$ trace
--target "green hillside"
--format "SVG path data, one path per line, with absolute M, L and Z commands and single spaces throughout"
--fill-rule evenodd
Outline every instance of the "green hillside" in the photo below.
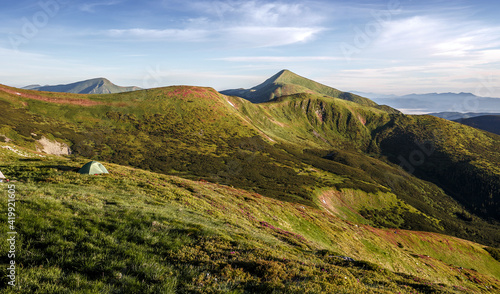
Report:
M 500 289 L 500 264 L 479 244 L 437 234 L 389 229 L 377 229 L 344 221 L 322 210 L 294 203 L 281 202 L 258 194 L 225 186 L 164 175 L 108 163 L 109 175 L 99 176 L 81 175 L 75 172 L 85 161 L 79 158 L 41 157 L 24 149 L 23 156 L 0 147 L 1 169 L 15 180 L 17 220 L 15 224 L 18 238 L 16 243 L 17 287 L 6 286 L 7 278 L 2 274 L 2 293 L 278 293 L 494 293 Z M 2 267 L 6 269 L 8 245 L 4 241 L 0 246 Z M 0 206 L 3 211 L 7 211 L 6 200 Z M 2 226 L 0 230 L 6 236 L 7 226 Z
M 326 95 L 327 96 L 355 102 L 363 105 L 376 107 L 377 104 L 366 98 L 353 94 L 347 92 L 343 92 L 311 80 L 300 76 L 288 70 L 282 70 L 267 80 L 263 83 L 248 90 L 242 89 L 230 90 L 222 91 L 221 93 L 226 95 L 242 97 L 254 103 L 260 103 L 269 101 L 277 98 L 294 94 L 305 93 Z
M 105 95 L 82 95 L 58 93 L 43 93 L 0 86 L 0 106 L 5 110 L 0 117 L 0 142 L 29 152 L 35 149 L 42 137 L 68 144 L 74 153 L 66 158 L 20 158 L 4 149 L 0 169 L 32 192 L 22 193 L 33 206 L 26 213 L 33 216 L 39 207 L 62 214 L 33 217 L 35 223 L 45 218 L 64 226 L 53 234 L 58 241 L 38 247 L 39 234 L 47 234 L 54 226 L 49 224 L 33 233 L 26 226 L 27 241 L 40 256 L 88 243 L 87 247 L 76 250 L 92 253 L 99 262 L 82 263 L 83 256 L 71 252 L 50 269 L 63 288 L 78 282 L 90 289 L 103 286 L 111 292 L 145 286 L 140 281 L 145 280 L 152 293 L 174 287 L 181 292 L 271 292 L 271 288 L 281 292 L 302 293 L 311 286 L 311 294 L 350 288 L 346 293 L 393 293 L 404 284 L 411 288 L 398 291 L 429 293 L 443 288 L 444 293 L 487 292 L 498 284 L 498 262 L 493 259 L 500 245 L 499 207 L 500 183 L 500 137 L 452 122 L 429 116 L 406 116 L 393 111 L 314 93 L 303 93 L 285 96 L 266 103 L 254 104 L 242 98 L 225 96 L 210 88 L 179 86 Z M 91 159 L 102 161 L 111 166 L 109 176 L 86 178 L 69 171 Z M 89 230 L 107 242 L 102 246 L 82 235 L 81 230 Z M 356 282 L 345 284 L 336 280 L 343 271 L 351 272 Z M 339 259 L 334 256 L 346 256 L 384 268 L 379 274 L 378 267 Z M 136 258 L 122 250 L 127 245 L 144 254 Z M 27 261 L 31 269 L 45 264 L 42 257 Z M 457 273 L 458 266 L 467 269 L 466 279 Z M 45 283 L 33 273 L 30 284 Z M 142 236 L 141 231 L 146 228 L 152 235 Z M 302 270 L 292 275 L 289 270 L 297 267 Z M 331 264 L 331 272 L 319 265 Z M 207 273 L 218 280 L 206 281 Z M 164 274 L 155 277 L 154 267 Z M 88 187 L 92 192 L 82 192 L 81 186 Z M 365 283 L 361 277 L 374 277 Z M 153 259 L 150 269 L 146 259 Z M 124 261 L 115 265 L 114 259 Z
M 496 246 L 500 243 L 497 220 L 487 224 L 488 219 L 498 217 L 498 200 L 491 197 L 499 188 L 498 156 L 498 140 L 466 127 L 461 131 L 453 129 L 457 124 L 429 117 L 412 117 L 390 114 L 381 110 L 338 99 L 309 94 L 301 94 L 281 98 L 273 102 L 255 105 L 243 99 L 224 96 L 209 88 L 187 87 L 170 87 L 113 95 L 92 95 L 85 99 L 90 106 L 82 107 L 82 95 L 75 95 L 81 100 L 72 100 L 62 94 L 54 94 L 51 101 L 65 101 L 64 104 L 28 99 L 18 95 L 5 93 L 5 102 L 24 100 L 19 109 L 8 107 L 2 122 L 2 133 L 20 145 L 34 149 L 41 136 L 57 139 L 69 145 L 75 154 L 97 160 L 104 160 L 157 172 L 230 185 L 278 199 L 318 207 L 323 206 L 318 201 L 319 190 L 353 190 L 367 193 L 367 197 L 385 193 L 381 200 L 383 204 L 349 209 L 351 215 L 362 215 L 373 225 L 441 232 Z M 401 158 L 408 158 L 418 148 L 417 139 L 423 142 L 431 141 L 436 151 L 421 164 L 407 173 L 398 168 Z M 438 130 L 445 135 L 454 134 L 448 142 L 434 136 Z M 454 178 L 446 179 L 447 173 L 453 174 Z M 432 169 L 438 163 L 441 169 Z

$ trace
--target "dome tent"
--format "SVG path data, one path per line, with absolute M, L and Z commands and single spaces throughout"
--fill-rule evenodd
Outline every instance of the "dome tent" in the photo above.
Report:
M 6 178 L 2 172 L 0 170 L 0 179 L 6 179 Z
M 78 172 L 78 173 L 83 174 L 97 175 L 98 174 L 107 174 L 109 173 L 105 167 L 100 163 L 96 161 L 91 161 L 84 165 Z

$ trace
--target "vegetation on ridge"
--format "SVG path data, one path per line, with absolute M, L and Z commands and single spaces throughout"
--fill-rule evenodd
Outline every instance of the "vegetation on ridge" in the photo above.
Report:
M 82 159 L 42 158 L 23 158 L 5 149 L 0 149 L 1 169 L 16 179 L 17 211 L 16 231 L 19 237 L 17 244 L 18 286 L 13 288 L 2 283 L 1 290 L 6 293 L 64 292 L 69 293 L 99 292 L 104 293 L 128 292 L 157 293 L 363 293 L 493 293 L 500 289 L 500 265 L 479 244 L 436 234 L 376 229 L 343 221 L 323 211 L 298 204 L 282 202 L 241 190 L 200 181 L 192 181 L 112 164 L 104 163 L 111 173 L 103 176 L 80 175 L 74 171 L 84 163 Z M 7 245 L 4 241 L 0 246 L 1 263 L 5 268 Z M 1 202 L 1 210 L 6 210 L 6 202 Z M 5 225 L 0 230 L 5 233 Z
M 381 199 L 384 205 L 359 207 L 355 209 L 346 208 L 353 220 L 359 220 L 359 213 L 365 216 L 370 224 L 447 233 L 498 247 L 500 238 L 497 224 L 489 224 L 478 217 L 467 217 L 470 212 L 487 216 L 494 214 L 495 205 L 491 205 L 486 212 L 473 210 L 491 202 L 489 189 L 498 188 L 498 173 L 494 167 L 481 163 L 498 161 L 498 154 L 477 131 L 464 127 L 469 134 L 466 139 L 475 143 L 458 150 L 442 149 L 448 146 L 462 146 L 453 142 L 436 143 L 436 154 L 427 158 L 426 165 L 416 166 L 420 180 L 402 171 L 390 161 L 398 164 L 399 156 L 409 156 L 418 146 L 414 142 L 418 135 L 423 142 L 433 139 L 429 130 L 439 130 L 449 133 L 444 127 L 456 125 L 438 121 L 431 127 L 429 117 L 412 118 L 386 112 L 347 101 L 310 94 L 300 94 L 281 98 L 273 102 L 255 105 L 244 100 L 220 95 L 214 89 L 193 87 L 170 87 L 112 95 L 90 96 L 103 104 L 90 107 L 68 104 L 51 104 L 36 100 L 25 100 L 25 106 L 9 110 L 4 117 L 3 134 L 21 144 L 32 147 L 41 135 L 68 143 L 76 154 L 98 160 L 104 160 L 163 173 L 178 175 L 193 179 L 203 179 L 260 193 L 266 196 L 319 208 L 325 203 L 318 203 L 318 189 L 356 190 L 372 195 L 385 192 L 389 200 L 395 197 L 402 203 Z M 482 188 L 483 196 L 472 198 L 474 202 L 443 190 L 442 182 L 431 183 L 419 169 L 446 161 L 440 160 L 451 155 L 470 154 L 470 148 L 481 150 L 477 144 L 484 144 L 489 153 L 476 152 L 476 168 L 488 171 L 477 183 L 491 182 Z M 449 169 L 455 162 L 450 158 Z M 499 144 L 492 137 L 491 144 Z M 401 138 L 397 134 L 409 134 Z M 400 146 L 392 151 L 391 146 Z M 459 168 L 458 173 L 467 171 Z
M 177 290 L 181 292 L 303 292 L 308 288 L 313 293 L 336 291 L 349 287 L 351 292 L 392 293 L 406 284 L 406 292 L 493 292 L 498 289 L 499 263 L 495 260 L 500 239 L 496 210 L 499 181 L 499 136 L 427 116 L 408 116 L 353 102 L 311 93 L 296 94 L 255 105 L 241 98 L 224 96 L 209 88 L 181 86 L 107 95 L 43 94 L 10 88 L 0 92 L 0 103 L 6 110 L 0 118 L 0 139 L 17 148 L 34 149 L 41 136 L 68 144 L 75 153 L 68 159 L 23 159 L 2 151 L 2 171 L 19 181 L 25 209 L 23 249 L 34 253 L 22 261 L 29 268 L 44 266 L 54 275 L 50 282 L 31 272 L 26 278 L 27 284 L 64 289 L 79 284 L 91 291 L 96 287 L 105 287 L 108 292 L 139 289 L 146 284 L 149 292 Z M 83 164 L 82 157 L 113 163 L 111 176 L 84 178 L 69 171 Z M 437 232 L 460 237 L 491 246 L 485 251 L 482 245 L 437 234 L 405 231 L 400 229 Z M 48 254 L 56 259 L 55 252 L 66 252 L 53 266 L 42 257 Z M 95 258 L 85 263 L 82 251 Z M 37 227 L 29 219 L 46 225 Z M 46 214 L 37 216 L 37 209 Z

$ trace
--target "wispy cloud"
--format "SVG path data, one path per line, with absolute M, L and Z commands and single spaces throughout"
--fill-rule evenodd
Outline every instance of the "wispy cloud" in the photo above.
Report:
M 264 63 L 277 62 L 281 63 L 284 62 L 288 63 L 295 62 L 301 62 L 324 61 L 334 61 L 343 60 L 344 57 L 320 56 L 242 56 L 238 57 L 230 57 L 216 58 L 212 60 L 215 60 L 231 62 L 266 62 Z
M 96 8 L 102 6 L 111 6 L 116 5 L 121 3 L 121 1 L 107 1 L 105 2 L 85 3 L 78 6 L 79 10 L 90 13 L 94 13 L 96 12 Z
M 225 1 L 185 1 L 175 8 L 183 11 L 184 17 L 179 19 L 175 24 L 176 27 L 152 28 L 142 28 L 112 29 L 105 32 L 109 36 L 117 38 L 133 38 L 154 41 L 217 42 L 234 47 L 248 46 L 253 47 L 270 47 L 287 45 L 312 41 L 322 32 L 326 30 L 321 24 L 324 17 L 314 9 L 308 6 L 309 2 L 291 3 L 276 1 L 272 2 L 256 0 L 252 1 L 232 0 Z M 168 3 L 170 10 L 172 4 Z
M 239 27 L 233 27 L 235 28 L 221 29 L 218 35 L 228 42 L 239 42 L 239 43 L 255 47 L 267 47 L 280 46 L 307 42 L 315 38 L 315 36 L 324 30 L 322 28 L 312 27 Z
M 253 0 L 249 1 L 239 0 L 228 0 L 226 1 L 185 1 L 190 8 L 201 13 L 203 17 L 220 22 L 226 25 L 230 24 L 237 25 L 247 24 L 249 26 L 289 26 L 290 23 L 300 26 L 308 25 L 317 25 L 327 17 L 317 8 L 318 3 L 310 1 L 304 1 L 292 3 L 283 1 L 271 1 Z
M 378 89 L 383 92 L 394 93 L 419 88 L 423 92 L 451 89 L 469 92 L 474 92 L 476 87 L 481 86 L 477 81 L 483 79 L 500 80 L 500 71 L 498 67 L 500 60 L 500 27 L 475 19 L 465 19 L 460 15 L 449 14 L 439 15 L 427 15 L 422 12 L 416 15 L 406 15 L 387 22 L 381 31 L 363 51 L 360 55 L 364 62 L 356 68 L 342 70 L 339 74 L 331 75 L 331 79 L 345 85 L 349 89 L 356 89 L 369 86 L 368 90 Z M 497 86 L 497 90 L 491 92 L 490 96 L 500 96 L 500 91 Z M 356 84 L 351 80 L 361 81 Z
M 138 39 L 156 41 L 175 41 L 196 42 L 209 40 L 208 39 L 210 32 L 206 30 L 190 29 L 152 29 L 135 28 L 131 29 L 113 29 L 102 32 L 108 36 L 117 38 L 134 39 Z
M 312 39 L 324 29 L 320 28 L 279 27 L 231 27 L 211 30 L 191 28 L 181 29 L 144 29 L 140 28 L 126 29 L 114 29 L 103 32 L 105 35 L 116 38 L 168 42 L 218 42 L 235 46 L 268 47 L 288 45 L 296 43 L 306 42 Z
M 394 57 L 399 57 L 428 58 L 432 61 L 438 58 L 448 57 L 452 58 L 454 57 L 467 62 L 465 58 L 480 59 L 485 62 L 485 56 L 493 57 L 492 62 L 497 62 L 495 55 L 481 53 L 500 47 L 500 27 L 492 27 L 476 22 L 466 22 L 451 18 L 441 18 L 426 16 L 414 16 L 407 18 L 401 19 L 390 22 L 382 34 L 374 43 L 374 50 L 395 53 Z

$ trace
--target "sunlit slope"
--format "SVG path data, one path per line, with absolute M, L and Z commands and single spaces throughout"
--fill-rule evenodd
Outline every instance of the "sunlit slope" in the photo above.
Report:
M 294 203 L 277 201 L 258 194 L 202 181 L 193 181 L 103 162 L 111 174 L 103 176 L 85 176 L 75 172 L 85 161 L 78 158 L 71 160 L 53 157 L 41 157 L 27 151 L 24 157 L 0 147 L 1 170 L 15 181 L 19 217 L 16 222 L 18 236 L 16 264 L 22 269 L 18 273 L 18 288 L 10 289 L 3 282 L 0 287 L 7 293 L 99 291 L 103 293 L 126 292 L 154 293 L 165 292 L 205 293 L 210 292 L 243 293 L 247 292 L 326 293 L 494 293 L 500 290 L 500 264 L 479 244 L 443 235 L 399 230 L 385 230 L 343 221 L 322 210 Z M 6 256 L 6 242 L 0 244 L 1 256 Z M 6 204 L 2 202 L 0 208 L 6 211 Z M 2 258 L 2 267 L 6 267 L 6 260 Z M 0 230 L 4 233 L 7 229 L 4 225 Z M 11 148 L 21 148 L 8 143 Z
M 498 225 L 484 220 L 497 209 L 494 190 L 498 185 L 498 173 L 495 164 L 498 160 L 498 139 L 468 127 L 450 132 L 458 124 L 437 120 L 393 114 L 357 103 L 315 94 L 299 94 L 283 97 L 271 102 L 256 105 L 240 98 L 221 95 L 211 88 L 177 86 L 110 95 L 79 95 L 25 91 L 16 92 L 14 87 L 0 93 L 0 101 L 6 110 L 1 118 L 1 133 L 19 145 L 33 150 L 42 136 L 68 144 L 76 155 L 193 179 L 202 179 L 260 193 L 264 196 L 313 207 L 321 207 L 347 219 L 381 227 L 392 227 L 440 232 L 496 246 L 500 241 Z M 422 145 L 415 143 L 415 139 L 421 140 L 425 146 L 434 146 L 438 157 L 428 156 L 424 164 L 407 171 L 399 169 L 400 157 L 407 158 Z M 473 200 L 459 190 L 462 186 L 470 189 L 469 182 L 457 179 L 469 175 L 471 171 L 478 177 L 474 184 L 483 186 Z M 453 171 L 456 176 L 444 182 L 432 177 L 434 170 L 420 170 L 428 164 Z M 458 141 L 435 140 L 433 136 L 435 132 L 467 137 L 470 144 L 462 146 Z M 455 158 L 475 158 L 473 167 L 479 171 L 458 168 Z M 485 214 L 475 208 L 472 204 L 481 206 L 490 204 Z M 453 185 L 458 190 L 458 194 L 446 188 Z M 346 205 L 354 199 L 358 205 Z M 327 206 L 320 198 L 324 200 L 333 204 Z

